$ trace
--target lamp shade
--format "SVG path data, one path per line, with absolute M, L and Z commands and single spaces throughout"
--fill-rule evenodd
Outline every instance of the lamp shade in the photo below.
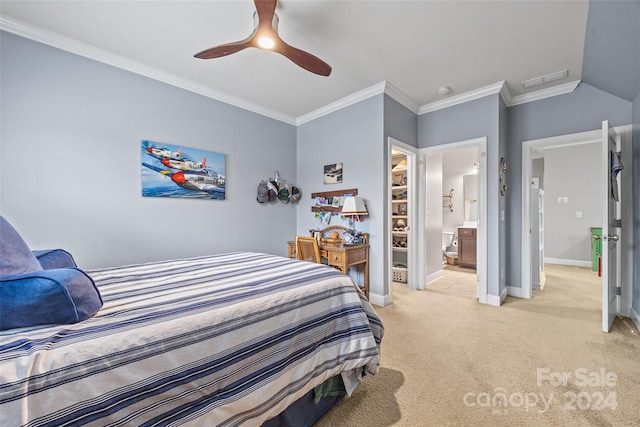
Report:
M 363 199 L 356 196 L 350 196 L 345 198 L 341 213 L 345 216 L 356 216 L 368 215 L 367 209 Z

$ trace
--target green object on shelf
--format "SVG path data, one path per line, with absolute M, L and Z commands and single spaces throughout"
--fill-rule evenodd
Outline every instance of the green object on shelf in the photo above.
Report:
M 591 227 L 591 239 L 592 261 L 592 271 L 598 271 L 598 261 L 602 253 L 602 240 L 599 238 L 594 238 L 594 236 L 602 236 L 602 227 Z

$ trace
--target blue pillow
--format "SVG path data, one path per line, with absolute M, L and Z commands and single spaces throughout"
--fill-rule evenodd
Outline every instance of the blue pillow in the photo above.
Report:
M 92 279 L 82 270 L 75 268 L 61 268 L 10 276 L 0 277 L 0 330 L 50 324 L 67 324 L 76 323 L 92 316 L 102 307 L 103 302 L 99 292 Z
M 0 276 L 13 275 L 37 271 L 41 271 L 42 267 L 26 243 L 15 229 L 6 221 L 4 217 L 0 216 Z
M 44 250 L 34 250 L 33 253 L 44 270 L 55 268 L 59 268 L 78 267 L 74 259 L 70 253 L 61 249 L 46 249 Z

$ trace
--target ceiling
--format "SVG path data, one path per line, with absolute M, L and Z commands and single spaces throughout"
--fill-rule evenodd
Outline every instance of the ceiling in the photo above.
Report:
M 98 59 L 291 123 L 306 115 L 384 82 L 393 86 L 417 112 L 420 107 L 504 81 L 512 96 L 581 80 L 588 0 L 566 1 L 337 1 L 283 0 L 278 3 L 279 35 L 290 45 L 312 53 L 330 64 L 334 70 L 329 77 L 318 76 L 300 68 L 281 55 L 251 48 L 223 58 L 204 60 L 193 58 L 195 53 L 215 45 L 243 39 L 252 32 L 254 5 L 251 0 L 216 1 L 0 1 L 3 29 Z M 520 82 L 560 70 L 568 70 L 568 78 L 525 90 Z M 441 95 L 437 90 L 445 85 L 452 89 L 449 95 Z

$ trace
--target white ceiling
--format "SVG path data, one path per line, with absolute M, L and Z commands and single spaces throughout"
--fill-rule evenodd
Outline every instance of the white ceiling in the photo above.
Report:
M 4 1 L 0 3 L 3 29 L 117 65 L 292 123 L 303 116 L 385 81 L 407 97 L 409 103 L 418 107 L 504 81 L 512 96 L 526 94 L 521 81 L 566 69 L 570 72 L 568 78 L 527 90 L 531 91 L 581 80 L 588 0 L 524 1 L 339 1 L 281 0 L 276 11 L 280 18 L 279 35 L 290 45 L 312 53 L 330 64 L 334 70 L 328 78 L 309 73 L 278 54 L 251 48 L 220 59 L 202 60 L 192 57 L 195 53 L 215 45 L 243 39 L 252 32 L 254 4 L 251 0 L 215 1 Z M 453 92 L 445 96 L 437 94 L 441 86 L 449 86 Z

